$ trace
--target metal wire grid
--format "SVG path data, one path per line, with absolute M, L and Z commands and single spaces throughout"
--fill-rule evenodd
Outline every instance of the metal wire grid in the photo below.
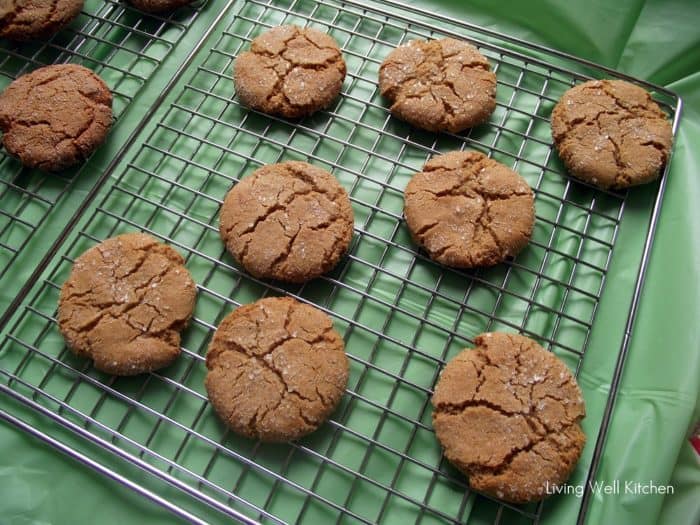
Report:
M 498 107 L 489 124 L 464 136 L 425 134 L 391 118 L 376 91 L 377 66 L 390 49 L 410 39 L 442 36 L 445 31 L 345 2 L 324 4 L 303 0 L 269 3 L 253 0 L 241 7 L 128 164 L 81 227 L 8 333 L 0 348 L 9 389 L 56 413 L 55 420 L 88 434 L 136 464 L 151 465 L 164 479 L 196 489 L 196 495 L 220 511 L 268 522 L 463 522 L 539 522 L 547 505 L 513 506 L 470 493 L 464 478 L 443 461 L 430 426 L 429 397 L 442 365 L 480 332 L 492 330 L 518 331 L 541 341 L 579 373 L 582 367 L 590 333 L 625 206 L 626 194 L 603 192 L 567 178 L 551 149 L 548 115 L 561 93 L 583 77 L 577 73 L 545 64 L 488 42 L 487 35 L 468 33 L 490 59 L 498 76 Z M 234 307 L 269 294 L 288 293 L 328 311 L 344 336 L 352 366 L 347 395 L 330 422 L 316 433 L 294 444 L 269 446 L 229 435 L 209 408 L 203 387 L 205 346 L 219 321 Z M 176 365 L 143 378 L 106 377 L 65 350 L 53 318 L 59 290 L 76 256 L 104 238 L 136 228 L 150 233 L 180 249 L 200 289 L 195 317 L 183 340 L 183 355 Z M 218 238 L 217 213 L 226 190 L 257 166 L 285 159 L 305 159 L 331 170 L 348 190 L 356 214 L 355 235 L 349 254 L 331 274 L 305 285 L 284 287 L 256 280 L 239 269 L 225 253 Z M 530 246 L 512 262 L 493 268 L 464 273 L 435 265 L 413 246 L 401 220 L 402 190 L 411 175 L 434 153 L 475 147 L 519 170 L 536 192 L 537 223 Z M 341 43 L 349 70 L 342 96 L 332 109 L 294 124 L 245 109 L 232 97 L 231 68 L 234 57 L 262 30 L 281 23 L 313 25 L 329 32 Z M 592 462 L 585 456 L 573 477 L 583 480 Z M 601 421 L 586 422 L 595 433 Z
M 81 64 L 95 71 L 109 85 L 113 95 L 113 110 L 115 118 L 119 118 L 141 88 L 185 32 L 193 20 L 202 2 L 193 7 L 183 9 L 166 16 L 146 16 L 125 3 L 109 0 L 88 0 L 76 21 L 47 40 L 18 43 L 3 41 L 0 45 L 0 91 L 16 78 L 41 66 L 68 62 Z M 0 154 L 0 259 L 0 279 L 9 271 L 13 262 L 27 245 L 35 232 L 46 220 L 53 207 L 72 185 L 79 168 L 67 172 L 47 174 L 36 170 L 23 169 L 20 163 L 3 150 Z

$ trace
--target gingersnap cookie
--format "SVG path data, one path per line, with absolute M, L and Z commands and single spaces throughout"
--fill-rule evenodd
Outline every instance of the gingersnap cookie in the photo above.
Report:
M 179 253 L 148 235 L 140 233 L 127 233 L 104 241 L 90 249 L 77 258 L 70 274 L 61 290 L 58 308 L 58 320 L 59 328 L 71 350 L 79 356 L 92 359 L 96 369 L 115 375 L 134 375 L 162 368 L 172 363 L 180 353 L 180 332 L 188 323 L 194 308 L 196 287 Z
M 500 333 L 484 333 L 475 338 L 476 348 L 464 350 L 447 364 L 436 386 L 432 401 L 434 407 L 433 426 L 446 458 L 468 477 L 471 488 L 509 502 L 522 503 L 543 499 L 554 488 L 567 480 L 579 460 L 586 438 L 579 423 L 586 413 L 581 392 L 573 376 L 564 363 L 530 339 L 519 335 Z
M 25 166 L 50 171 L 58 171 L 85 160 L 105 138 L 112 123 L 112 95 L 106 84 L 88 68 L 72 64 L 63 64 L 43 67 L 16 79 L 0 95 L 0 128 L 3 132 L 3 143 L 8 153 L 17 157 Z
M 514 256 L 526 246 L 530 238 L 534 222 L 534 200 L 533 193 L 524 179 L 512 170 L 478 152 L 461 152 L 457 151 L 433 157 L 425 164 L 423 171 L 413 176 L 405 190 L 404 215 L 412 237 L 416 243 L 423 247 L 433 260 L 451 267 L 468 268 L 493 265 Z
M 250 438 L 273 442 L 279 442 L 297 439 L 315 430 L 328 418 L 340 401 L 347 385 L 349 367 L 342 338 L 333 328 L 331 319 L 320 310 L 290 298 L 271 297 L 240 307 L 227 316 L 218 327 L 207 352 L 206 361 L 208 372 L 205 383 L 209 399 L 218 416 L 235 432 Z
M 66 26 L 79 14 L 83 6 L 83 0 L 1 0 L 0 5 L 0 37 L 18 41 L 23 41 L 42 38 L 47 38 Z
M 568 90 L 555 106 L 551 117 L 552 135 L 560 157 L 568 170 L 576 177 L 602 188 L 621 189 L 649 182 L 657 178 L 669 157 L 672 140 L 672 127 L 667 116 L 645 90 L 631 83 L 619 80 L 600 80 L 585 82 Z
M 346 65 L 336 41 L 332 37 L 313 28 L 302 28 L 291 24 L 271 28 L 252 40 L 250 50 L 240 54 L 234 63 L 234 80 L 237 93 L 244 104 L 263 112 L 288 118 L 299 118 L 329 106 L 339 94 L 346 74 Z
M 392 114 L 414 126 L 431 131 L 448 131 L 456 133 L 486 122 L 496 107 L 496 76 L 490 69 L 488 61 L 474 46 L 452 38 L 425 41 L 415 40 L 398 47 L 388 55 L 379 68 L 379 85 L 381 94 L 389 100 Z
M 257 277 L 299 283 L 315 278 L 332 269 L 348 249 L 352 237 L 354 220 L 352 208 L 346 191 L 330 173 L 304 162 L 289 161 L 261 167 L 233 187 L 226 196 L 220 213 L 220 234 L 228 250 L 247 271 Z
M 133 6 L 142 11 L 150 13 L 161 13 L 173 10 L 191 3 L 195 0 L 129 0 Z

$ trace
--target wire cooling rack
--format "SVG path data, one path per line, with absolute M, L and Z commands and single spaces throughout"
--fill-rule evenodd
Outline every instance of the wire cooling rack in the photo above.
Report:
M 47 40 L 16 43 L 4 40 L 0 44 L 0 91 L 14 79 L 41 66 L 68 62 L 80 64 L 93 70 L 109 85 L 113 95 L 113 114 L 118 119 L 164 58 L 169 54 L 194 19 L 202 2 L 166 16 L 145 15 L 128 4 L 110 0 L 87 0 L 82 12 L 74 22 Z M 39 228 L 46 222 L 50 212 L 69 189 L 80 172 L 80 168 L 61 173 L 48 174 L 37 170 L 23 169 L 19 161 L 11 157 L 3 150 L 0 155 L 0 281 L 11 270 L 12 264 L 26 247 Z
M 549 502 L 515 507 L 469 491 L 465 478 L 444 461 L 432 431 L 429 398 L 442 366 L 482 331 L 516 331 L 537 339 L 579 373 L 584 369 L 592 328 L 629 195 L 598 190 L 568 177 L 553 152 L 549 124 L 550 110 L 564 91 L 583 79 L 620 74 L 488 31 L 385 2 L 373 7 L 353 2 L 292 0 L 269 2 L 254 0 L 236 4 L 158 113 L 157 122 L 148 129 L 94 205 L 84 204 L 84 216 L 4 333 L 0 348 L 2 391 L 91 442 L 185 492 L 215 510 L 243 521 L 274 523 L 537 523 L 546 518 Z M 203 386 L 205 349 L 216 326 L 233 308 L 267 295 L 289 294 L 329 312 L 344 340 L 352 364 L 347 394 L 330 421 L 311 436 L 291 444 L 265 445 L 229 434 L 210 409 Z M 183 334 L 183 354 L 174 366 L 145 376 L 122 378 L 106 376 L 67 350 L 54 322 L 58 293 L 77 255 L 107 237 L 133 230 L 144 230 L 183 252 L 200 291 L 193 323 Z M 330 274 L 304 285 L 284 286 L 258 280 L 243 272 L 225 252 L 218 235 L 218 208 L 230 187 L 261 164 L 299 158 L 329 169 L 348 190 L 355 213 L 355 235 L 348 254 Z M 402 220 L 402 188 L 432 154 L 463 148 L 476 148 L 517 170 L 535 190 L 537 219 L 530 245 L 513 262 L 465 273 L 436 265 L 414 246 Z M 490 59 L 498 78 L 498 106 L 489 123 L 462 135 L 425 133 L 391 118 L 377 90 L 378 66 L 391 49 L 409 40 L 449 35 L 470 39 Z M 314 26 L 330 33 L 341 44 L 349 71 L 341 96 L 332 108 L 296 123 L 250 111 L 233 98 L 232 62 L 258 33 L 283 22 Z M 609 372 L 611 397 L 605 410 L 584 420 L 590 443 L 572 479 L 582 483 L 595 472 L 626 350 L 625 342 Z M 666 175 L 653 187 L 656 203 L 646 235 L 639 244 L 640 268 L 628 321 L 632 323 Z M 671 93 L 655 87 L 656 98 L 677 122 L 681 102 Z M 172 502 L 158 501 L 189 520 L 200 520 Z M 586 498 L 572 502 L 584 521 Z

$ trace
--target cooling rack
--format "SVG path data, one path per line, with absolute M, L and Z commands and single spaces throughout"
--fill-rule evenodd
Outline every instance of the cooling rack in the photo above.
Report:
M 552 149 L 548 115 L 562 92 L 581 80 L 620 74 L 526 42 L 386 1 L 375 3 L 254 0 L 234 3 L 198 52 L 95 199 L 79 206 L 80 219 L 59 248 L 47 255 L 47 271 L 30 286 L 0 339 L 0 387 L 5 394 L 97 447 L 205 504 L 212 514 L 193 514 L 173 499 L 166 500 L 74 447 L 56 446 L 192 521 L 215 521 L 228 516 L 244 522 L 285 523 L 535 523 L 551 521 L 562 507 L 571 508 L 582 524 L 589 498 L 559 498 L 524 506 L 506 504 L 469 490 L 465 478 L 445 462 L 432 432 L 429 399 L 442 365 L 482 332 L 492 330 L 519 332 L 534 338 L 563 359 L 582 380 L 589 366 L 602 376 L 610 397 L 583 420 L 589 443 L 571 481 L 580 484 L 595 476 L 628 344 L 666 178 L 635 194 L 602 191 L 568 177 Z M 352 366 L 347 394 L 332 419 L 313 435 L 291 444 L 266 445 L 229 434 L 210 409 L 203 386 L 205 349 L 216 325 L 234 308 L 268 295 L 288 294 L 326 310 L 344 339 Z M 168 369 L 135 378 L 107 377 L 67 351 L 54 321 L 58 294 L 76 256 L 108 236 L 132 230 L 146 231 L 181 251 L 199 288 L 193 324 L 184 332 L 182 357 Z M 348 190 L 355 213 L 355 234 L 348 254 L 330 274 L 303 285 L 284 286 L 251 278 L 226 254 L 218 235 L 218 208 L 230 186 L 262 164 L 290 159 L 307 160 L 331 171 Z M 477 148 L 518 171 L 535 190 L 537 219 L 531 244 L 512 261 L 493 268 L 464 272 L 436 265 L 414 246 L 402 220 L 402 188 L 432 154 L 463 148 Z M 376 87 L 379 64 L 391 49 L 413 38 L 462 37 L 476 44 L 494 66 L 498 79 L 498 104 L 489 124 L 462 135 L 424 133 L 390 117 Z M 332 108 L 295 123 L 243 108 L 233 94 L 231 63 L 258 33 L 280 23 L 310 25 L 328 32 L 341 44 L 349 70 L 341 96 Z M 614 252 L 621 242 L 639 255 L 638 279 L 629 290 L 615 289 L 615 299 L 625 306 L 619 333 L 599 368 L 601 348 L 592 347 L 593 326 Z M 648 231 L 623 231 L 629 203 L 648 206 Z M 642 83 L 673 118 L 676 133 L 681 101 L 665 89 Z M 6 412 L 4 417 L 52 443 L 56 438 Z
M 46 65 L 70 62 L 80 64 L 93 70 L 108 84 L 112 92 L 114 117 L 118 120 L 162 62 L 170 53 L 192 23 L 205 2 L 200 1 L 190 7 L 165 16 L 145 15 L 128 4 L 110 0 L 87 0 L 81 13 L 73 23 L 47 40 L 17 43 L 4 40 L 0 44 L 0 91 L 19 76 Z M 3 150 L 0 154 L 0 280 L 5 289 L 15 290 L 22 282 L 7 276 L 15 261 L 22 255 L 27 256 L 28 247 L 37 233 L 49 220 L 50 213 L 73 186 L 77 177 L 87 177 L 86 170 L 79 168 L 65 172 L 48 174 L 35 170 L 23 169 L 20 163 Z M 31 248 L 31 258 L 36 261 L 42 246 L 36 243 Z

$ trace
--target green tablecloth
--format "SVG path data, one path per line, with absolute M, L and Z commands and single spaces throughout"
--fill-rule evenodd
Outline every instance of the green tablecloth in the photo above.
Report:
M 700 522 L 700 462 L 690 449 L 687 438 L 690 426 L 698 419 L 698 396 L 700 381 L 700 284 L 697 270 L 700 266 L 700 181 L 697 170 L 700 165 L 700 37 L 696 22 L 700 21 L 700 3 L 680 0 L 633 0 L 581 2 L 546 1 L 514 2 L 423 0 L 416 4 L 442 13 L 579 56 L 671 88 L 683 96 L 685 110 L 676 142 L 672 169 L 642 301 L 598 479 L 603 480 L 653 481 L 658 484 L 674 483 L 674 496 L 597 496 L 591 503 L 588 523 L 673 523 L 694 525 Z M 13 428 L 0 425 L 0 523 L 172 523 L 175 519 L 167 512 L 85 468 Z M 629 273 L 615 278 L 634 280 L 637 268 L 630 268 Z M 193 41 L 200 37 L 194 31 L 187 37 Z M 216 9 L 216 0 L 208 8 Z

